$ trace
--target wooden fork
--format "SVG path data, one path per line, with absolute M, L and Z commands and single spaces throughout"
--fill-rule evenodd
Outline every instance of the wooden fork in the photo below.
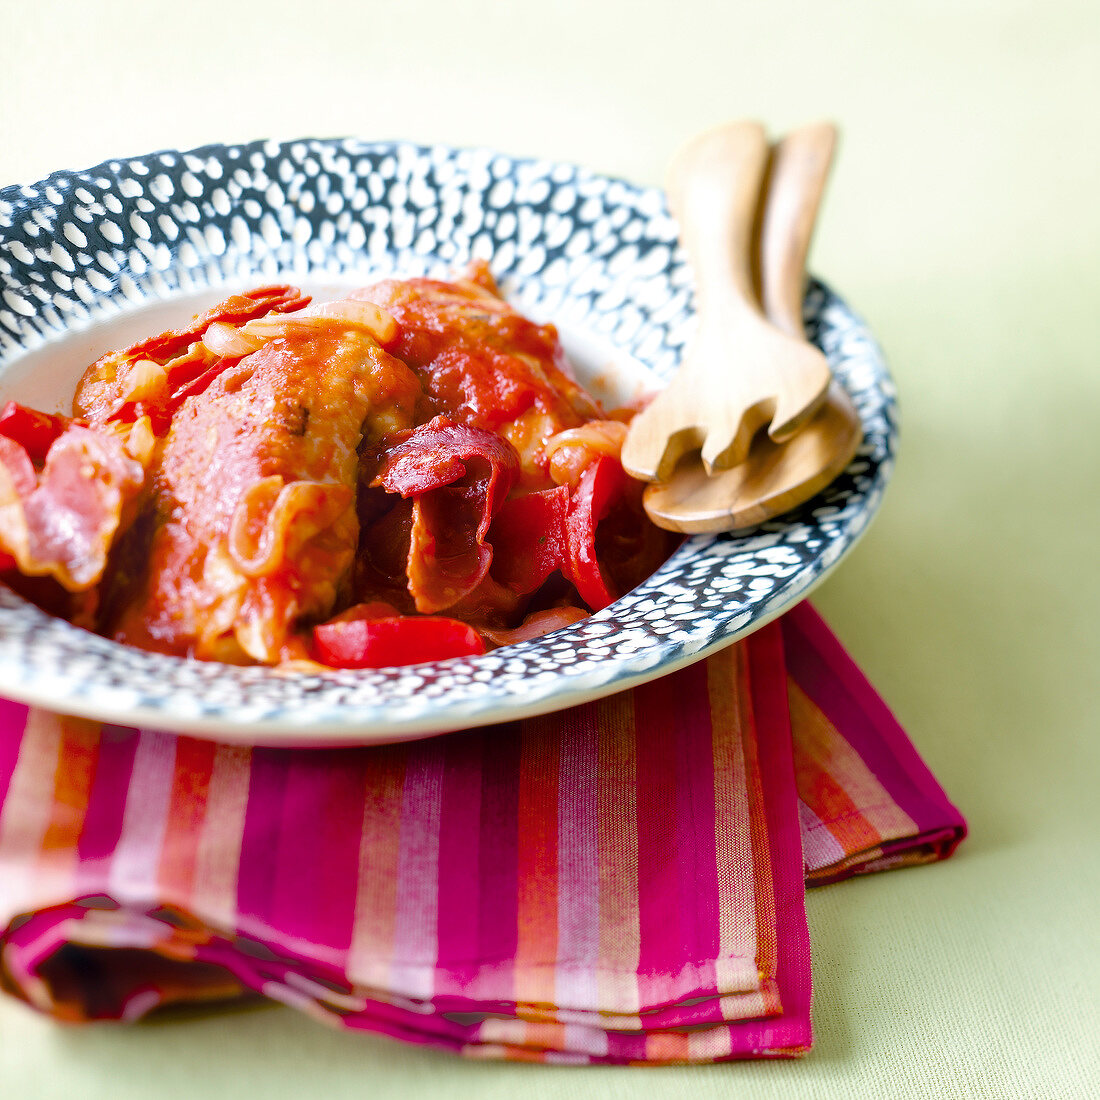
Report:
M 778 444 L 762 433 L 755 436 L 746 460 L 730 469 L 709 473 L 696 456 L 685 456 L 667 481 L 646 486 L 644 497 L 646 511 L 657 526 L 690 534 L 744 529 L 787 511 L 814 496 L 847 467 L 862 440 L 862 423 L 846 391 L 833 380 L 819 411 L 790 439 Z M 836 142 L 836 129 L 826 122 L 797 129 L 772 148 L 757 258 L 762 299 L 768 318 L 794 338 L 803 338 L 802 307 L 808 250 Z
M 821 351 L 770 323 L 756 300 L 752 275 L 753 229 L 763 187 L 768 157 L 768 141 L 762 126 L 754 122 L 738 122 L 712 130 L 693 140 L 673 161 L 667 192 L 695 278 L 698 321 L 683 361 L 669 385 L 632 421 L 622 453 L 623 466 L 635 477 L 649 481 L 667 480 L 683 453 L 699 448 L 706 472 L 729 468 L 746 459 L 753 436 L 766 423 L 772 440 L 789 439 L 820 407 L 830 382 L 830 369 Z

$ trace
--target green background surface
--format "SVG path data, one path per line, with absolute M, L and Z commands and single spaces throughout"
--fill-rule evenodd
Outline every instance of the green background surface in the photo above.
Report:
M 884 347 L 901 391 L 902 445 L 896 475 L 874 528 L 817 593 L 818 606 L 884 695 L 971 825 L 972 835 L 952 862 L 817 890 L 807 900 L 814 951 L 816 1048 L 803 1061 L 665 1069 L 579 1069 L 477 1064 L 371 1037 L 338 1034 L 285 1008 L 262 1008 L 125 1027 L 64 1028 L 0 997 L 0 1095 L 25 1098 L 466 1096 L 603 1097 L 1080 1097 L 1100 1095 L 1100 891 L 1097 706 L 1100 512 L 1098 297 L 1100 290 L 1100 9 L 1094 1 L 718 3 L 713 0 L 510 3 L 490 0 L 314 3 L 1 3 L 0 10 L 0 182 L 28 181 L 114 156 L 221 140 L 343 135 L 473 144 L 573 161 L 643 183 L 660 183 L 667 157 L 695 131 L 736 116 L 760 117 L 775 131 L 822 116 L 841 124 L 843 140 L 812 263 L 869 321 Z

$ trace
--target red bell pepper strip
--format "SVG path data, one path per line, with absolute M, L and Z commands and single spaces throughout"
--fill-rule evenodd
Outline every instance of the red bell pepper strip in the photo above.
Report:
M 600 520 L 604 518 L 622 493 L 626 483 L 626 476 L 618 460 L 602 455 L 586 468 L 573 490 L 565 523 L 569 557 L 567 573 L 582 599 L 595 611 L 607 606 L 617 597 L 608 586 L 597 559 L 596 532 Z
M 494 551 L 492 575 L 500 583 L 520 594 L 534 593 L 554 571 L 565 569 L 570 559 L 565 525 L 570 501 L 570 489 L 566 486 L 558 486 L 552 489 L 534 492 L 507 500 L 492 522 L 487 538 Z
M 457 620 L 441 617 L 398 617 L 366 618 L 327 622 L 313 629 L 313 656 L 318 662 L 335 668 L 356 669 L 402 666 L 463 656 L 478 655 L 486 651 L 485 643 L 475 629 Z
M 22 405 L 10 400 L 0 412 L 0 434 L 21 445 L 33 463 L 40 466 L 44 463 L 50 447 L 72 422 L 72 418 L 56 414 L 45 413 Z

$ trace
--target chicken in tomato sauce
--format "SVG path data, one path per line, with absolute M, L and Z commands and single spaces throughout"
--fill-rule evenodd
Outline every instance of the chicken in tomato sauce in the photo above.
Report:
M 618 456 L 630 414 L 606 411 L 577 383 L 554 326 L 530 321 L 506 303 L 485 264 L 475 264 L 461 279 L 387 279 L 320 305 L 289 285 L 268 286 L 228 298 L 180 328 L 101 357 L 83 374 L 68 418 L 9 403 L 0 414 L 0 579 L 52 612 L 128 645 L 187 658 L 273 665 L 299 660 L 343 668 L 382 667 L 475 654 L 572 624 L 614 600 L 650 574 L 673 549 L 672 537 L 650 524 L 640 504 L 640 486 L 624 474 Z

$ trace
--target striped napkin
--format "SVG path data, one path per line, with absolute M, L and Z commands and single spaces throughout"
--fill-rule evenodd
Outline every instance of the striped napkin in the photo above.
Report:
M 965 835 L 965 824 L 876 694 L 808 603 L 741 642 L 657 682 L 561 713 L 399 746 L 311 751 L 253 749 L 79 720 L 0 701 L 0 983 L 7 992 L 62 1020 L 135 1019 L 165 1004 L 264 995 L 336 1024 L 481 1057 L 554 1062 L 670 1063 L 801 1054 L 810 1047 L 810 955 L 804 907 L 804 884 L 945 858 Z

